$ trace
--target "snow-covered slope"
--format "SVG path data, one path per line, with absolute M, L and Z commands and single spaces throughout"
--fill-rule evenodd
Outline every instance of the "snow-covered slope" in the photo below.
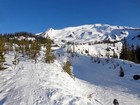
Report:
M 111 26 L 107 24 L 94 24 L 92 25 L 86 25 L 74 27 L 70 27 L 58 30 L 55 30 L 51 28 L 46 31 L 42 33 L 40 33 L 41 36 L 46 37 L 50 37 L 54 42 L 56 44 L 60 46 L 67 46 L 69 43 L 69 47 L 71 44 L 71 50 L 73 50 L 73 42 L 75 45 L 75 49 L 78 49 L 76 50 L 79 54 L 83 54 L 86 50 L 90 53 L 91 56 L 100 56 L 104 57 L 108 54 L 106 54 L 108 48 L 109 49 L 111 50 L 108 52 L 110 56 L 113 56 L 114 52 L 116 54 L 118 58 L 119 58 L 122 47 L 122 39 L 126 39 L 128 44 L 131 46 L 133 44 L 134 46 L 139 45 L 140 45 L 140 36 L 139 38 L 140 32 L 140 28 L 127 27 L 121 26 Z
M 90 58 L 86 56 L 82 56 L 71 58 L 72 65 L 73 69 L 73 72 L 76 77 L 74 78 L 70 77 L 67 73 L 63 71 L 62 66 L 66 59 L 67 54 L 64 52 L 66 54 L 60 53 L 63 55 L 58 56 L 55 62 L 51 64 L 47 64 L 42 61 L 43 56 L 39 57 L 36 64 L 31 60 L 19 56 L 20 61 L 18 65 L 14 69 L 14 65 L 11 63 L 14 58 L 13 53 L 8 54 L 6 55 L 7 67 L 9 68 L 3 71 L 0 71 L 0 105 L 112 105 L 113 99 L 118 99 L 120 105 L 139 105 L 140 101 L 140 96 L 139 92 L 140 90 L 140 86 L 139 82 L 132 79 L 133 74 L 140 73 L 140 66 L 128 61 L 113 60 L 107 63 L 104 59 L 100 59 L 101 63 L 93 62 Z M 121 66 L 124 68 L 125 76 L 124 78 L 119 77 L 119 67 Z M 43 55 L 44 51 L 41 51 L 41 55 Z M 114 65 L 117 67 L 114 69 Z M 129 66 L 132 65 L 132 67 Z
M 105 24 L 94 24 L 92 25 L 86 25 L 74 27 L 70 27 L 58 30 L 55 30 L 51 28 L 44 32 L 40 34 L 41 36 L 45 37 L 49 36 L 50 38 L 54 40 L 54 42 L 58 44 L 58 43 L 62 44 L 66 42 L 74 42 L 72 41 L 79 43 L 83 43 L 92 42 L 94 43 L 95 41 L 100 42 L 107 40 L 112 41 L 119 41 L 126 37 L 128 38 L 129 43 L 134 44 L 140 43 L 140 42 L 138 38 L 134 38 L 135 36 L 140 35 L 140 28 L 136 28 L 120 26 L 112 26 Z
M 107 63 L 105 59 L 100 59 L 100 63 L 96 62 L 95 64 L 94 60 L 95 58 L 92 60 L 89 58 L 85 56 L 81 56 L 78 58 L 72 58 L 73 71 L 77 78 L 87 81 L 95 86 L 92 86 L 95 88 L 96 87 L 97 90 L 93 91 L 93 93 L 92 97 L 96 97 L 95 99 L 99 100 L 99 102 L 103 103 L 100 105 L 112 105 L 112 100 L 115 98 L 119 100 L 120 105 L 139 105 L 140 102 L 137 100 L 140 100 L 140 93 L 139 95 L 140 90 L 140 86 L 139 81 L 137 81 L 133 80 L 133 75 L 136 74 L 140 74 L 140 65 L 133 64 L 132 62 L 117 60 L 112 59 L 112 61 L 108 62 Z M 125 74 L 125 75 L 123 78 L 119 77 L 120 66 L 122 66 L 124 70 Z M 131 68 L 130 65 L 133 65 Z M 131 99 L 133 100 L 128 100 Z
M 0 105 L 113 105 L 113 100 L 116 99 L 119 101 L 120 105 L 140 105 L 140 80 L 134 80 L 132 75 L 140 74 L 140 65 L 135 63 L 123 60 L 110 58 L 105 55 L 110 54 L 108 55 L 112 56 L 114 51 L 118 57 L 121 50 L 122 44 L 120 40 L 126 37 L 127 41 L 131 44 L 140 44 L 140 29 L 136 28 L 128 27 L 116 26 L 112 26 L 104 24 L 95 24 L 93 25 L 87 25 L 75 27 L 71 27 L 58 30 L 50 29 L 38 35 L 45 37 L 49 36 L 57 44 L 61 46 L 53 49 L 57 58 L 54 63 L 48 64 L 44 62 L 44 49 L 40 50 L 40 55 L 37 59 L 36 65 L 32 60 L 22 56 L 19 56 L 19 64 L 13 66 L 14 52 L 10 52 L 6 54 L 6 61 L 5 66 L 7 66 L 7 70 L 0 71 Z M 68 57 L 72 65 L 72 69 L 74 77 L 69 76 L 62 68 Z M 124 71 L 124 77 L 119 77 L 120 67 L 122 67 Z M 72 57 L 68 51 L 75 52 L 76 56 Z M 100 43 L 104 41 L 108 41 L 112 42 L 117 41 L 114 43 Z M 73 43 L 75 44 L 66 44 L 67 42 Z
M 4 70 L 5 71 L 0 71 L 0 98 L 0 105 L 72 105 L 76 104 L 85 105 L 93 105 L 95 101 L 91 102 L 86 96 L 89 94 L 89 90 L 85 90 L 86 86 L 82 84 L 84 84 L 84 83 L 77 79 L 73 79 L 66 73 L 62 70 L 62 67 L 58 61 L 55 61 L 55 62 L 51 64 L 47 64 L 40 61 L 36 64 L 30 60 L 22 58 L 21 56 L 21 60 L 19 64 L 17 65 L 15 69 L 14 70 L 14 65 L 12 65 L 12 61 L 13 54 L 9 54 L 8 56 L 7 54 L 7 63 L 8 69 Z

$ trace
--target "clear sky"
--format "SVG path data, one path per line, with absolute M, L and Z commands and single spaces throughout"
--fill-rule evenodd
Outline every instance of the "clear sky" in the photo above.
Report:
M 0 0 L 0 33 L 9 33 L 14 32 L 25 31 L 29 32 L 36 33 L 44 31 L 49 28 L 60 29 L 66 27 L 73 26 L 77 26 L 87 24 L 93 24 L 100 23 L 113 25 L 130 26 L 136 27 L 140 27 L 140 0 Z

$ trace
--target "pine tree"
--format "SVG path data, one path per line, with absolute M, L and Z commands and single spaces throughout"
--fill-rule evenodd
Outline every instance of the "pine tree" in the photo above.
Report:
M 6 41 L 6 44 L 5 49 L 6 53 L 10 53 L 8 52 L 13 51 L 13 44 L 12 40 L 8 38 Z
M 113 50 L 113 58 L 118 58 L 117 53 L 116 55 L 115 50 Z
M 19 63 L 18 56 L 18 52 L 15 52 L 14 59 L 14 61 L 12 62 L 14 66 L 14 70 L 15 69 L 17 64 Z
M 136 47 L 136 51 L 135 51 L 138 62 L 139 64 L 140 62 L 140 46 L 137 45 Z
M 136 63 L 139 63 L 137 56 L 137 52 L 136 54 L 137 46 L 135 50 L 134 45 L 131 45 L 131 50 L 130 48 L 131 54 L 131 59 L 130 60 Z
M 25 46 L 24 44 L 25 48 L 24 46 L 24 51 L 25 55 L 29 56 L 30 52 L 29 54 L 30 50 L 30 45 L 29 41 L 26 41 Z
M 128 52 L 127 54 L 128 51 L 127 46 L 126 39 L 122 40 L 125 41 L 123 43 L 122 50 L 120 54 L 120 58 L 123 59 L 127 59 Z
M 52 42 L 50 38 L 46 38 L 46 48 L 45 61 L 47 63 L 53 63 L 55 59 L 56 59 L 54 54 L 53 53 L 51 49 L 51 44 Z
M 124 71 L 122 67 L 120 65 L 120 77 L 124 77 Z
M 14 70 L 15 69 L 17 64 L 19 63 L 19 59 L 18 58 L 20 53 L 20 49 L 19 46 L 14 46 L 14 60 L 12 62 L 14 66 Z
M 67 72 L 71 77 L 72 75 L 71 68 L 71 64 L 69 60 L 67 60 L 63 67 L 64 71 Z
M 124 40 L 124 43 L 122 48 L 122 52 L 120 54 L 120 58 L 123 59 L 132 61 L 136 63 L 139 63 L 140 61 L 140 49 L 138 45 L 137 45 L 135 49 L 134 45 L 128 46 L 130 45 L 126 43 L 126 40 Z
M 38 42 L 37 41 L 33 41 L 31 44 L 30 49 L 30 54 L 29 55 L 31 59 L 34 59 L 35 63 L 37 62 L 37 58 L 39 54 L 40 48 L 40 46 Z
M 25 54 L 25 45 L 26 41 L 24 40 L 20 40 L 22 41 L 18 41 L 19 49 L 21 53 L 23 56 L 24 58 Z
M 4 54 L 5 54 L 4 51 L 5 51 L 4 46 L 5 43 L 4 42 L 2 36 L 0 36 L 0 70 L 2 70 L 6 69 L 4 66 L 5 59 Z

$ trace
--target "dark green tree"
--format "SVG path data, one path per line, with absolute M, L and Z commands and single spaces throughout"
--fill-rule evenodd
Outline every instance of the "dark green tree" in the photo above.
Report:
M 52 43 L 51 39 L 47 37 L 46 40 L 46 48 L 45 61 L 47 63 L 53 63 L 56 58 L 55 55 L 54 55 L 52 50 L 51 49 L 51 43 Z
M 140 46 L 137 45 L 136 47 L 136 51 L 134 52 L 136 52 L 136 56 L 139 64 L 140 62 Z
M 71 64 L 69 60 L 67 60 L 63 67 L 63 70 L 69 74 L 71 77 L 72 75 L 71 68 Z
M 19 49 L 17 48 L 15 48 L 14 60 L 12 62 L 14 66 L 14 70 L 15 69 L 17 64 L 19 63 L 19 59 L 18 58 L 19 54 L 17 50 Z
M 33 58 L 36 64 L 37 62 L 37 58 L 39 55 L 40 50 L 41 46 L 40 45 L 37 41 L 33 41 L 31 44 L 30 48 L 29 52 L 30 50 L 29 55 L 29 56 L 32 60 Z
M 124 71 L 122 67 L 120 65 L 120 77 L 124 77 Z
M 122 50 L 120 54 L 120 58 L 123 59 L 127 59 L 128 55 L 127 57 L 128 53 L 128 49 L 127 46 L 126 39 L 124 39 L 123 42 Z
M 137 58 L 136 51 L 135 47 L 134 46 L 133 44 L 131 47 L 131 59 L 130 60 L 137 63 L 139 62 Z
M 6 69 L 4 66 L 5 59 L 4 54 L 5 56 L 5 47 L 4 49 L 5 43 L 2 36 L 0 36 L 0 70 L 2 70 Z
M 7 54 L 8 53 L 11 51 L 13 51 L 13 43 L 11 39 L 7 39 L 6 42 L 5 50 Z
M 115 50 L 113 50 L 113 58 L 118 58 L 117 53 L 116 55 Z

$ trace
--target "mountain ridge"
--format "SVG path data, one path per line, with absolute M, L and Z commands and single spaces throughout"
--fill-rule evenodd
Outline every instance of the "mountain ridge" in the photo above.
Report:
M 130 39 L 132 39 L 138 35 L 140 34 L 140 28 L 136 28 L 124 26 L 113 26 L 106 24 L 91 24 L 87 25 L 83 25 L 74 27 L 67 27 L 62 29 L 58 29 L 56 30 L 52 28 L 50 28 L 47 30 L 39 34 L 37 34 L 35 35 L 40 35 L 44 37 L 50 37 L 55 43 L 60 44 L 65 44 L 65 42 L 69 42 L 73 41 L 79 43 L 77 42 L 83 43 L 88 42 L 92 42 L 94 43 L 96 41 L 101 42 L 105 40 L 115 41 L 119 41 L 125 38 L 129 41 L 130 44 L 140 44 L 138 40 L 136 41 Z

